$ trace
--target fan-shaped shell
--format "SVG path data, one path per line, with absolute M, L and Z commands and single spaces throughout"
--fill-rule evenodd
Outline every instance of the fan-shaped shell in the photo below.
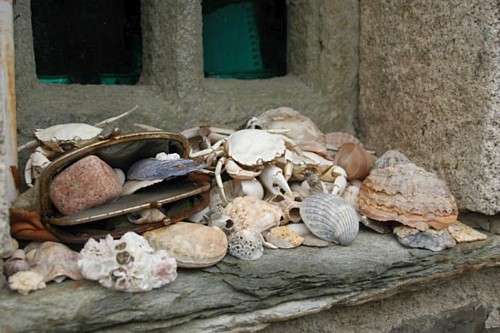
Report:
M 357 235 L 359 230 L 358 216 L 355 210 L 347 201 L 340 197 L 327 193 L 316 193 L 305 198 L 300 208 L 300 213 L 305 224 L 314 235 L 324 240 L 337 243 L 341 245 L 348 245 L 353 242 Z
M 165 250 L 176 259 L 178 267 L 191 268 L 208 267 L 216 264 L 223 259 L 227 252 L 228 242 L 225 234 L 220 228 L 206 226 L 199 224 L 183 222 L 179 222 L 169 226 L 152 230 L 144 233 L 143 235 L 153 249 L 158 250 Z
M 363 147 L 351 142 L 343 144 L 335 155 L 335 162 L 346 171 L 348 180 L 357 179 L 364 179 L 368 174 L 372 166 L 376 162 L 376 157 L 368 153 Z
M 197 161 L 188 159 L 183 159 L 181 158 L 173 160 L 161 160 L 154 158 L 146 158 L 148 159 L 143 159 L 136 162 L 128 169 L 127 176 L 127 180 L 150 180 L 165 179 L 171 177 L 184 175 L 197 170 L 203 169 L 206 165 Z
M 431 226 L 437 229 L 442 229 L 457 221 L 458 209 L 455 199 L 444 182 L 438 178 L 435 174 L 428 172 L 412 163 L 406 163 L 372 170 L 361 186 L 358 202 L 361 214 L 378 221 L 389 221 L 394 220 L 423 231 L 427 230 Z
M 406 164 L 411 163 L 409 159 L 403 154 L 396 150 L 388 150 L 380 157 L 376 160 L 372 167 L 372 169 L 378 169 L 388 167 L 393 167 Z

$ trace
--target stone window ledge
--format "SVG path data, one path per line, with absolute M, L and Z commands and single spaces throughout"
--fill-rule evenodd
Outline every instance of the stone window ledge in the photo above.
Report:
M 228 256 L 218 265 L 205 269 L 188 270 L 180 269 L 177 279 L 171 284 L 159 289 L 144 293 L 124 293 L 111 291 L 91 281 L 66 281 L 60 284 L 50 283 L 46 289 L 23 296 L 4 288 L 0 292 L 0 331 L 47 331 L 56 332 L 105 330 L 109 332 L 170 330 L 168 332 L 217 332 L 229 330 L 244 331 L 255 331 L 271 323 L 304 316 L 328 309 L 335 305 L 355 305 L 392 296 L 401 292 L 421 289 L 440 281 L 457 277 L 469 272 L 500 265 L 500 235 L 489 234 L 485 241 L 461 244 L 451 249 L 436 253 L 425 250 L 405 248 L 398 243 L 392 235 L 380 235 L 362 229 L 356 241 L 349 247 L 332 246 L 328 248 L 313 248 L 301 247 L 290 250 L 266 250 L 264 256 L 256 261 L 244 261 Z

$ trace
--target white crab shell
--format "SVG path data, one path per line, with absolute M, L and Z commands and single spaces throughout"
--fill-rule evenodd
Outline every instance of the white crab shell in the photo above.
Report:
M 45 129 L 37 129 L 34 134 L 37 139 L 50 148 L 54 150 L 64 152 L 60 145 L 70 144 L 76 147 L 81 147 L 89 143 L 93 140 L 96 139 L 103 129 L 90 125 L 82 123 L 70 123 L 66 124 L 61 124 L 52 126 Z
M 286 150 L 285 141 L 280 135 L 272 134 L 263 130 L 251 129 L 244 129 L 235 132 L 228 137 L 227 148 L 228 156 L 238 163 L 249 167 L 263 165 L 264 163 L 272 161 L 284 154 Z

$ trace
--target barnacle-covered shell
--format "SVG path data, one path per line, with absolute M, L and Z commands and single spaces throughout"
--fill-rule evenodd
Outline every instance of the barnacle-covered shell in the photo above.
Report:
M 208 267 L 216 264 L 223 259 L 227 251 L 228 243 L 226 235 L 220 228 L 185 222 L 179 222 L 169 226 L 152 230 L 144 233 L 143 235 L 151 246 L 156 250 L 166 250 L 176 259 L 178 267 L 191 268 Z
M 119 240 L 114 240 L 110 234 L 104 239 L 99 240 L 89 239 L 80 253 L 78 265 L 81 269 L 84 278 L 97 281 L 105 287 L 126 292 L 141 292 L 159 288 L 175 280 L 177 276 L 177 268 L 176 261 L 164 250 L 155 251 L 147 242 L 145 238 L 133 232 L 127 232 Z
M 127 180 L 150 180 L 165 179 L 171 177 L 184 175 L 197 170 L 203 169 L 206 165 L 197 161 L 189 159 L 184 159 L 180 158 L 176 159 L 161 160 L 156 158 L 146 158 L 148 159 L 143 159 L 136 162 L 127 170 Z
M 388 167 L 395 167 L 397 166 L 411 163 L 409 159 L 403 154 L 396 150 L 388 150 L 381 156 L 376 160 L 372 167 L 373 170 Z
M 260 258 L 263 254 L 264 249 L 263 246 L 262 235 L 247 229 L 243 229 L 232 233 L 228 238 L 228 253 L 235 257 L 245 260 L 256 260 Z
M 245 196 L 236 198 L 226 206 L 222 213 L 232 218 L 235 224 L 234 230 L 248 229 L 258 233 L 279 225 L 281 219 L 283 214 L 281 208 L 258 198 L 250 196 Z
M 397 221 L 425 232 L 431 226 L 436 229 L 442 229 L 457 221 L 458 208 L 454 197 L 449 190 L 444 181 L 440 180 L 435 174 L 428 172 L 412 163 L 407 163 L 372 170 L 361 186 L 359 197 L 360 213 L 378 221 Z
M 372 166 L 376 160 L 375 156 L 370 154 L 362 147 L 351 142 L 343 144 L 335 155 L 335 160 L 336 164 L 343 168 L 346 172 L 348 180 L 357 179 L 364 179 L 368 174 Z
M 340 197 L 327 193 L 317 193 L 305 198 L 300 208 L 300 213 L 304 222 L 310 231 L 318 237 L 324 240 L 337 243 L 341 245 L 348 245 L 353 242 L 357 235 L 359 230 L 359 225 L 358 216 L 355 210 L 347 201 Z

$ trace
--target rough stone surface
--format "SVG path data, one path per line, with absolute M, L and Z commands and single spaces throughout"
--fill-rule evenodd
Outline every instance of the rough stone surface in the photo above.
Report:
M 103 330 L 114 332 L 132 331 L 207 332 L 218 332 L 230 330 L 249 331 L 264 327 L 271 322 L 295 318 L 328 309 L 335 305 L 355 305 L 377 300 L 405 291 L 414 290 L 441 280 L 459 276 L 467 272 L 500 265 L 500 236 L 491 235 L 486 241 L 460 244 L 452 249 L 436 253 L 426 250 L 404 248 L 391 236 L 362 231 L 350 247 L 333 246 L 319 249 L 303 247 L 289 250 L 268 250 L 258 261 L 245 261 L 228 256 L 216 266 L 200 270 L 179 270 L 178 278 L 170 285 L 152 292 L 136 294 L 115 293 L 90 282 L 64 282 L 60 284 L 49 284 L 46 289 L 26 296 L 17 295 L 5 289 L 0 292 L 0 331 L 80 331 Z M 454 297 L 465 297 L 464 293 L 477 293 L 477 289 L 469 289 L 469 285 L 456 285 L 460 290 Z M 500 291 L 491 289 L 489 298 Z
M 391 1 L 361 1 L 360 54 L 360 102 L 359 117 L 362 142 L 380 154 L 389 149 L 397 149 L 403 152 L 415 163 L 430 171 L 434 171 L 447 182 L 458 201 L 460 209 L 491 215 L 500 213 L 500 116 L 499 98 L 500 60 L 499 8 L 497 0 L 471 0 L 456 4 L 449 2 L 435 2 Z
M 495 234 L 500 234 L 500 215 L 488 216 L 480 214 L 473 213 L 462 214 L 461 219 L 465 222 L 470 225 L 475 226 Z

